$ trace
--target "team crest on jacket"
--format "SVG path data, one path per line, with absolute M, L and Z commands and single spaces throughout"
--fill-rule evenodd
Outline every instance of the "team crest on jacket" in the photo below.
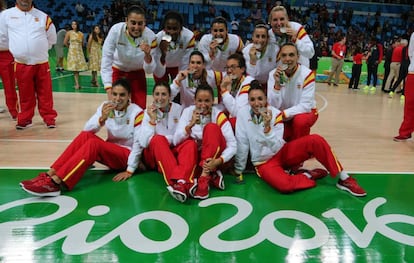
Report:
M 297 88 L 300 89 L 302 88 L 301 84 L 297 84 Z
M 174 123 L 178 123 L 179 121 L 179 119 L 178 118 L 174 118 L 173 121 Z

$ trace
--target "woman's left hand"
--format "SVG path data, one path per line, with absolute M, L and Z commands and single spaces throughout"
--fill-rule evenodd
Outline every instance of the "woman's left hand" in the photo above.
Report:
M 216 170 L 218 166 L 222 164 L 222 159 L 220 158 L 215 159 L 211 158 L 207 158 L 204 163 L 203 166 L 203 168 L 211 172 Z
M 133 175 L 127 171 L 126 171 L 118 173 L 116 176 L 114 176 L 112 180 L 115 182 L 124 181 L 128 179 Z

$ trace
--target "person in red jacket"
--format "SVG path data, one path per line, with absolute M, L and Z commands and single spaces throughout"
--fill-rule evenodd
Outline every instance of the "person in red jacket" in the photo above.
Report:
M 352 74 L 348 87 L 350 89 L 360 89 L 358 88 L 361 72 L 362 66 L 362 62 L 365 57 L 361 51 L 361 48 L 358 46 L 356 46 L 354 51 L 353 58 Z
M 332 58 L 331 71 L 328 77 L 327 82 L 330 87 L 331 83 L 331 80 L 334 74 L 335 74 L 334 86 L 338 86 L 340 73 L 341 73 L 344 62 L 344 60 L 346 53 L 346 44 L 345 46 L 346 40 L 346 36 L 342 35 L 339 39 L 339 41 L 335 43 L 334 44 L 332 50 Z
M 386 91 L 384 92 L 389 92 L 392 84 L 392 82 L 396 81 L 399 75 L 399 74 L 401 63 L 403 59 L 403 45 L 400 40 L 393 50 L 391 60 L 390 68 L 390 72 L 387 78 L 384 90 Z

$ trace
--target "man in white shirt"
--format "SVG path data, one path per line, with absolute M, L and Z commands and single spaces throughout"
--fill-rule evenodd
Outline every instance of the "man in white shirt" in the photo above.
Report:
M 7 39 L 10 50 L 15 59 L 15 77 L 19 88 L 20 108 L 20 112 L 18 113 L 16 129 L 21 130 L 31 126 L 37 99 L 38 109 L 40 114 L 47 128 L 56 128 L 55 120 L 57 113 L 53 107 L 52 84 L 48 59 L 48 51 L 56 41 L 56 29 L 50 17 L 43 12 L 33 7 L 32 0 L 16 0 L 16 6 L 2 12 L 0 23 L 0 39 Z

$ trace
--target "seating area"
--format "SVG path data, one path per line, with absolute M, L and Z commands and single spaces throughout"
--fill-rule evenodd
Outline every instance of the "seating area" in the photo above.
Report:
M 324 5 L 331 15 L 337 8 L 341 14 L 343 10 L 353 9 L 352 25 L 362 30 L 366 29 L 367 21 L 367 17 L 371 17 L 371 24 L 375 23 L 375 14 L 379 11 L 378 22 L 382 25 L 387 24 L 388 30 L 378 37 L 384 41 L 390 38 L 394 35 L 401 35 L 407 32 L 409 25 L 403 22 L 401 15 L 412 9 L 411 5 L 375 3 L 338 0 L 319 0 L 319 4 Z M 114 0 L 91 1 L 79 0 L 68 0 L 64 1 L 54 0 L 35 0 L 36 6 L 50 14 L 57 28 L 61 28 L 68 24 L 73 20 L 77 20 L 81 26 L 83 32 L 89 32 L 92 26 L 96 24 L 101 24 L 104 17 L 104 8 L 109 9 Z M 156 5 L 150 3 L 154 1 L 145 0 L 141 1 L 147 9 L 148 25 L 153 31 L 157 32 L 160 30 L 162 18 L 168 10 L 178 10 L 184 17 L 185 25 L 191 29 L 195 27 L 202 31 L 207 31 L 214 16 L 210 14 L 209 5 L 203 5 L 201 0 L 184 2 L 168 1 L 158 1 Z M 215 16 L 222 15 L 226 15 L 229 21 L 229 29 L 231 20 L 238 19 L 243 26 L 244 38 L 249 39 L 253 30 L 253 23 L 251 19 L 245 19 L 252 15 L 257 9 L 242 8 L 242 1 L 228 0 L 222 1 L 214 1 Z M 304 11 L 312 7 L 313 1 L 303 0 L 295 0 L 291 8 Z M 318 20 L 318 13 L 310 12 L 308 16 L 300 21 L 311 29 Z M 86 9 L 91 11 L 94 15 L 89 17 L 84 16 L 80 17 L 75 10 L 75 5 L 79 2 L 83 3 Z M 335 31 L 341 30 L 346 31 L 345 19 L 341 19 L 335 26 Z M 267 12 L 264 8 L 262 11 L 262 19 L 267 22 Z M 254 6 L 257 1 L 250 1 Z
M 89 32 L 93 25 L 100 24 L 104 16 L 104 12 L 103 8 L 105 7 L 109 8 L 113 0 L 86 1 L 72 0 L 59 1 L 57 0 L 36 0 L 35 5 L 40 9 L 44 11 L 50 15 L 57 29 L 62 28 L 66 25 L 71 23 L 71 21 L 76 20 L 82 28 L 82 32 Z M 85 8 L 85 15 L 88 10 L 95 16 L 79 16 L 76 11 L 75 7 L 78 2 L 81 2 Z

